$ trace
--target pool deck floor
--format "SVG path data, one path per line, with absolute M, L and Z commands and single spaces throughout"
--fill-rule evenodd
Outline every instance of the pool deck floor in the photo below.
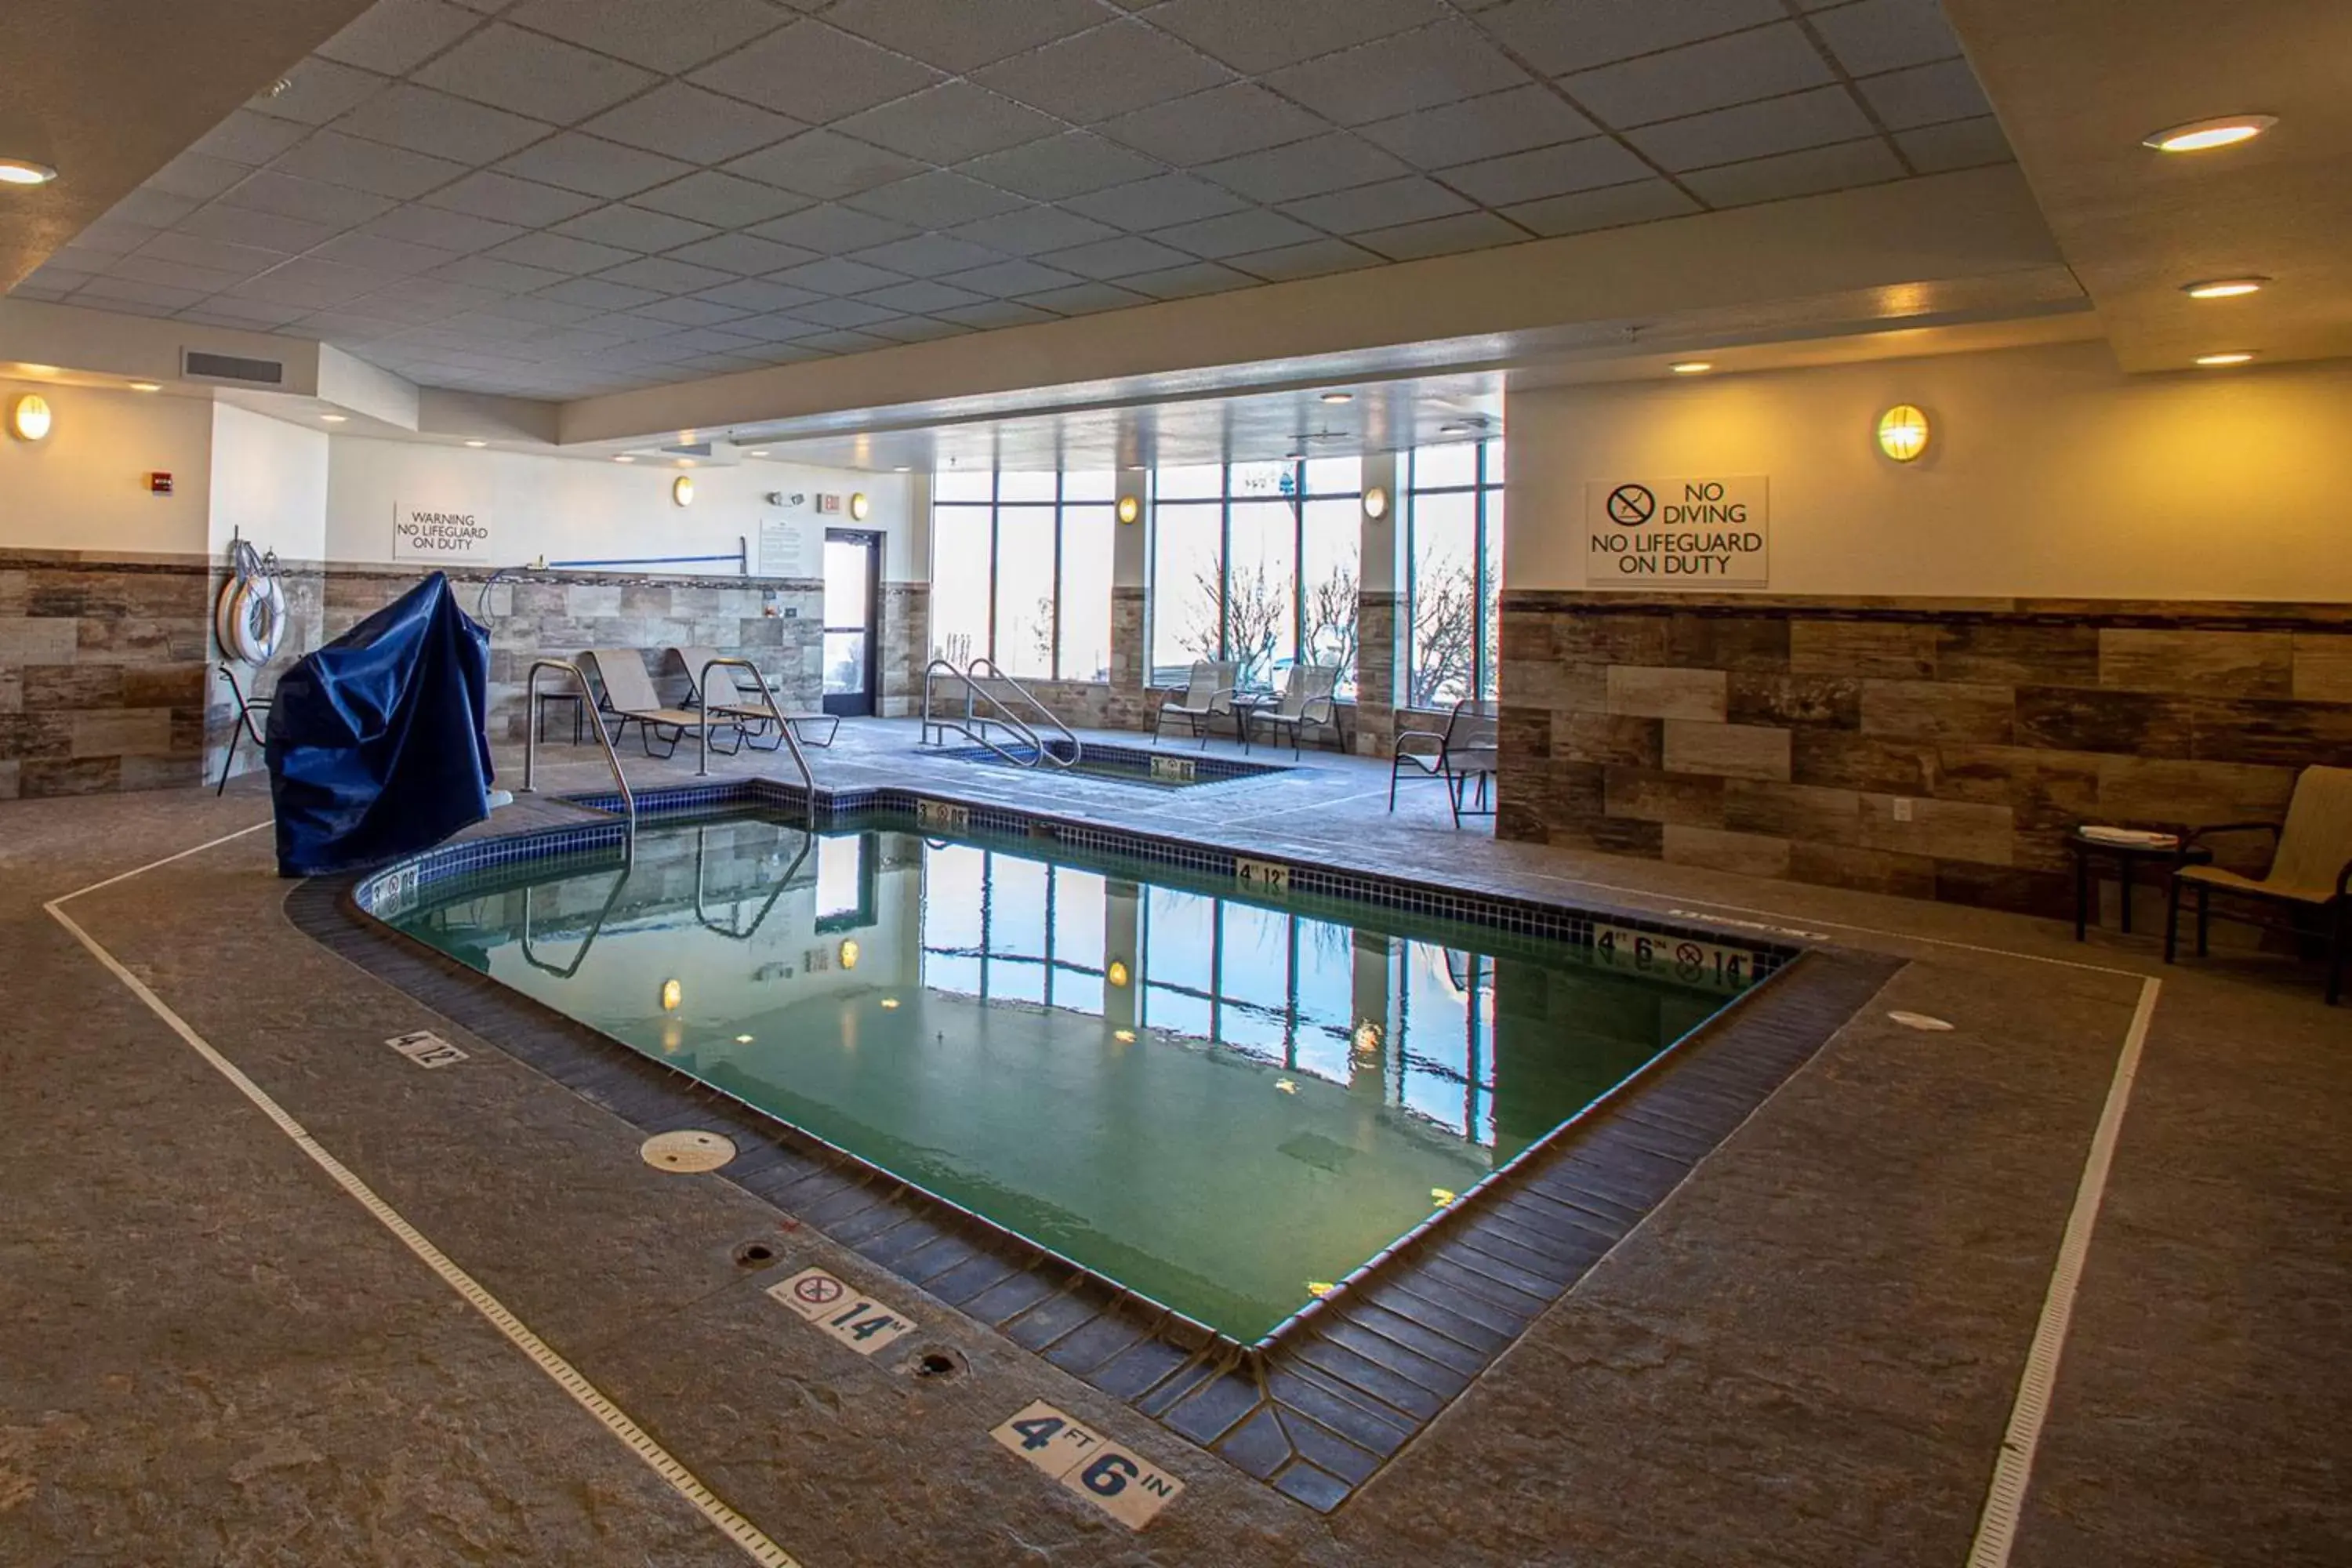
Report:
M 199 790 L 0 805 L 0 1564 L 729 1564 L 753 1561 L 428 1267 L 130 987 L 133 980 L 730 1507 L 807 1568 L 893 1565 L 1963 1564 L 1968 1559 L 2070 1214 L 2133 1017 L 2159 980 L 2011 1557 L 2032 1567 L 2350 1562 L 2352 1010 L 2322 1005 L 2315 969 L 2241 949 L 2167 970 L 2157 940 L 1995 914 L 1508 842 L 1451 825 L 1433 784 L 1385 812 L 1386 764 L 1311 752 L 1285 777 L 1173 791 L 1031 774 L 912 752 L 912 723 L 860 721 L 812 758 L 824 784 L 887 783 L 1574 904 L 1767 925 L 1906 961 L 1881 993 L 1390 1465 L 1333 1513 L 1303 1507 L 723 1180 L 648 1167 L 635 1130 L 334 955 L 289 925 L 267 830 L 260 779 Z M 1186 1486 L 1140 1534 L 1023 1463 L 987 1434 L 1034 1399 L 1067 1410 Z M 782 1310 L 762 1288 L 817 1263 L 919 1321 L 906 1352 L 861 1359 Z M 572 816 L 553 796 L 607 778 L 592 752 L 559 744 L 543 752 L 541 788 L 480 832 Z M 421 1071 L 382 1042 L 425 1027 L 472 1053 L 454 1068 Z M 970 1370 L 944 1382 L 910 1376 L 916 1350 L 954 1350 Z M 628 754 L 640 785 L 691 778 L 692 752 L 661 764 Z M 782 773 L 776 756 L 712 759 L 713 774 Z M 44 906 L 84 889 L 60 909 L 122 968 L 114 973 Z M 1948 1033 L 1899 1026 L 1896 1010 L 1948 1019 Z M 732 1257 L 754 1239 L 780 1256 L 757 1270 Z

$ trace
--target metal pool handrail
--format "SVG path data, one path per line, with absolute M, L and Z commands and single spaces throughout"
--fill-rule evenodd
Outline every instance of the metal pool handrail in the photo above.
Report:
M 800 772 L 804 790 L 804 803 L 813 813 L 815 804 L 815 788 L 813 772 L 796 734 L 757 665 L 747 658 L 721 655 L 705 662 L 696 680 L 696 690 L 708 693 L 710 670 L 724 666 L 749 671 L 755 681 L 765 710 L 778 725 L 788 751 Z M 713 710 L 705 707 L 702 723 L 698 726 L 699 759 L 698 776 L 708 775 L 709 739 Z
M 525 793 L 535 793 L 535 761 L 538 734 L 538 679 L 543 668 L 571 675 L 609 766 L 623 804 L 628 828 L 627 852 L 633 855 L 637 818 L 636 803 L 584 674 L 576 661 L 543 658 L 533 660 L 527 678 L 525 770 L 522 788 Z
M 563 980 L 575 976 L 610 916 L 632 873 L 634 858 L 625 851 L 623 864 L 569 966 L 558 966 L 538 957 L 532 949 L 533 929 L 531 903 L 533 886 L 526 882 L 522 889 L 522 917 L 520 936 L 520 953 L 529 965 Z
M 1058 732 L 1068 742 L 1069 752 L 1066 758 L 1040 746 L 1037 752 L 1043 761 L 1064 770 L 1075 767 L 1082 756 L 1083 745 L 1076 732 L 1027 688 L 1003 671 L 992 658 L 983 657 L 972 659 L 967 672 L 975 684 L 983 678 L 997 682 L 1027 704 L 1045 723 Z
M 793 883 L 815 842 L 814 832 L 803 830 L 801 847 L 794 859 L 766 899 L 748 931 L 740 931 L 716 922 L 706 910 L 705 864 L 708 826 L 697 829 L 695 908 L 698 921 L 712 932 L 733 941 L 747 942 L 756 934 L 782 894 Z
M 924 673 L 922 724 L 923 743 L 929 744 L 934 729 L 943 736 L 950 729 L 1017 767 L 1033 768 L 1045 752 L 1044 742 L 1034 731 L 965 671 L 943 658 L 931 659 Z M 961 722 L 933 713 L 933 677 L 942 670 L 964 687 L 964 710 Z M 986 725 L 1001 724 L 1026 741 L 1032 751 L 1026 757 L 997 744 L 986 737 Z M 978 713 L 974 707 L 975 700 L 985 700 L 998 710 L 992 715 Z M 982 727 L 976 730 L 971 727 L 975 721 Z

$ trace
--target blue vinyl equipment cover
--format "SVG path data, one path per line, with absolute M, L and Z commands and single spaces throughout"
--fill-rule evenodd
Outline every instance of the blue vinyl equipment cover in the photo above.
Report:
M 488 633 L 461 610 L 445 575 L 436 573 L 401 598 L 299 661 L 278 682 L 267 725 L 267 758 L 275 805 L 280 876 L 300 877 L 353 868 L 430 847 L 488 816 L 488 793 L 493 772 L 486 727 Z

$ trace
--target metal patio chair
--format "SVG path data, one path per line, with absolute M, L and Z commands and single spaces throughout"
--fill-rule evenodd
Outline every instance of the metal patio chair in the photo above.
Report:
M 1445 781 L 1454 825 L 1458 829 L 1465 816 L 1494 816 L 1490 787 L 1498 759 L 1498 705 L 1495 700 L 1468 699 L 1454 704 L 1444 731 L 1410 730 L 1398 732 L 1393 749 L 1389 808 L 1393 814 L 1398 783 L 1410 766 L 1415 777 Z
M 1294 664 L 1287 673 L 1279 702 L 1272 708 L 1252 710 L 1249 714 L 1250 725 L 1266 724 L 1278 733 L 1286 728 L 1290 734 L 1295 759 L 1299 756 L 1304 729 L 1310 723 L 1339 730 L 1334 693 L 1340 668 L 1335 664 Z
M 2352 769 L 2313 765 L 2299 774 L 2284 825 L 2258 822 L 2223 824 L 2191 830 L 2182 841 L 2185 847 L 2216 834 L 2260 830 L 2273 835 L 2275 847 L 2269 870 L 2259 879 L 2209 865 L 2186 866 L 2174 871 L 2168 899 L 2165 961 L 2176 961 L 2182 888 L 2189 885 L 2196 889 L 2196 953 L 2206 956 L 2211 893 L 2219 891 L 2243 899 L 2282 905 L 2323 922 L 2327 963 L 2326 1001 L 2332 1006 L 2340 1000 L 2348 952 L 2352 953 Z M 2231 916 L 2254 924 L 2249 916 Z
M 759 751 L 775 751 L 782 745 L 782 734 L 764 746 L 755 737 L 771 722 L 792 725 L 803 745 L 829 748 L 838 731 L 840 717 L 824 712 L 788 711 L 780 713 L 740 684 L 736 668 L 724 665 L 709 669 L 709 692 L 698 689 L 702 673 L 712 660 L 720 657 L 719 648 L 671 647 L 664 651 L 683 668 L 694 703 L 701 710 L 745 721 L 745 743 Z M 811 729 L 823 725 L 823 740 L 812 739 Z
M 1240 668 L 1239 661 L 1201 661 L 1192 664 L 1186 689 L 1181 700 L 1164 701 L 1158 710 L 1153 732 L 1153 745 L 1158 745 L 1167 718 L 1172 714 L 1189 721 L 1193 735 L 1205 747 L 1211 723 L 1218 717 L 1234 717 L 1233 700 Z
M 685 735 L 709 727 L 714 739 L 723 730 L 733 732 L 735 744 L 716 747 L 725 755 L 740 750 L 745 731 L 743 720 L 721 713 L 671 708 L 663 704 L 648 674 L 642 655 L 634 648 L 587 649 L 580 657 L 593 668 L 601 692 L 599 723 L 608 712 L 614 717 L 609 733 L 617 742 L 632 721 L 638 725 L 641 743 L 647 756 L 661 761 L 672 757 Z M 657 739 L 666 748 L 658 752 L 654 749 Z
M 266 749 L 266 738 L 259 721 L 269 711 L 273 699 L 264 696 L 248 696 L 238 680 L 234 665 L 226 660 L 217 666 L 220 674 L 226 682 L 236 703 L 237 711 L 221 775 L 215 792 L 216 797 L 223 793 L 230 777 L 239 742 L 248 737 L 255 745 Z

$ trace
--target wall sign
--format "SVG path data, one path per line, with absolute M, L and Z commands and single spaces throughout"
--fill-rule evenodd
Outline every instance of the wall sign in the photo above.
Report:
M 817 574 L 812 570 L 807 552 L 808 530 L 801 521 L 786 516 L 763 515 L 759 525 L 758 570 L 762 576 L 773 578 L 803 578 Z
M 1720 588 L 1761 588 L 1769 585 L 1769 479 L 1765 475 L 1653 479 L 1604 479 L 1587 481 L 1587 585 L 1698 591 Z
M 437 504 L 400 502 L 395 505 L 394 559 L 419 560 L 447 563 L 487 560 L 490 554 L 491 520 L 488 510 Z

